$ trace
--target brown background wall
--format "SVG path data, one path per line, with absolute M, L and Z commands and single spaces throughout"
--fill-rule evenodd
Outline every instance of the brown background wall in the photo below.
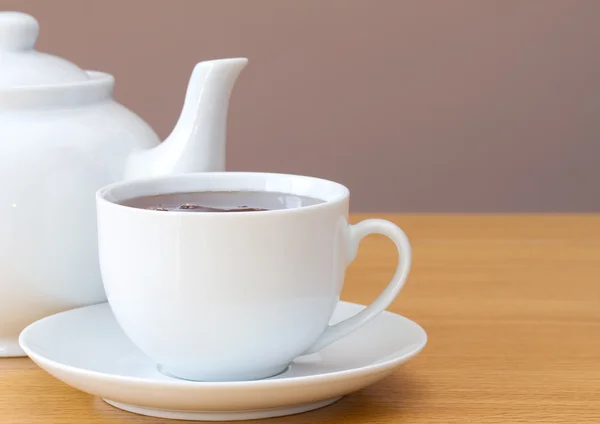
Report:
M 107 71 L 117 76 L 116 97 L 151 123 L 161 136 L 167 135 L 178 116 L 189 73 L 198 60 L 243 55 L 251 59 L 233 94 L 229 121 L 228 166 L 230 170 L 258 170 L 311 174 L 337 180 L 351 187 L 355 211 L 600 211 L 600 141 L 600 0 L 111 0 L 0 0 L 1 9 L 26 11 L 37 17 L 42 27 L 38 48 L 67 58 L 86 68 Z

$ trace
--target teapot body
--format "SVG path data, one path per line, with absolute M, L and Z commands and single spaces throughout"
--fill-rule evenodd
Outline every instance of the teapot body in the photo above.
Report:
M 101 186 L 123 179 L 126 157 L 133 151 L 151 148 L 159 144 L 159 140 L 153 130 L 140 118 L 109 97 L 71 107 L 67 105 L 36 105 L 32 107 L 0 108 L 0 270 L 0 356 L 19 356 L 24 355 L 18 345 L 18 335 L 25 326 L 48 315 L 76 307 L 102 302 L 106 300 L 100 276 L 97 251 L 95 193 Z

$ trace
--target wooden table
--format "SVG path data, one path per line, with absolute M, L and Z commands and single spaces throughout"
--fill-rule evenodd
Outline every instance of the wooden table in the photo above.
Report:
M 406 316 L 421 324 L 429 334 L 429 344 L 421 354 L 386 380 L 323 409 L 295 416 L 265 420 L 274 423 L 433 423 L 440 424 L 463 423 L 600 423 L 600 216 L 382 216 L 393 220 L 403 227 L 411 239 L 414 250 L 413 270 L 403 292 L 389 309 Z M 70 388 L 39 369 L 26 358 L 0 360 L 0 423 L 157 423 L 166 421 L 139 416 L 112 408 L 98 399 Z M 344 300 L 367 303 L 376 296 L 391 276 L 396 256 L 389 240 L 375 236 L 364 240 L 357 260 L 351 266 L 343 295 Z

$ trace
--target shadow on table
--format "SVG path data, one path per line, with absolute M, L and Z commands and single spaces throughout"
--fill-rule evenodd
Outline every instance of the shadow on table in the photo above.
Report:
M 405 413 L 415 409 L 422 397 L 423 389 L 413 373 L 407 370 L 402 370 L 396 372 L 391 376 L 367 388 L 346 396 L 337 402 L 329 406 L 313 411 L 302 414 L 279 418 L 277 423 L 286 424 L 296 424 L 310 422 L 345 422 L 351 420 L 355 422 L 384 422 L 386 417 L 392 416 L 397 419 Z

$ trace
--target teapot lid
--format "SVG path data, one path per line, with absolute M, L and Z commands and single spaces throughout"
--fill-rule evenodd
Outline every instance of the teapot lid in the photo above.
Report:
M 0 12 L 0 89 L 41 86 L 81 82 L 91 79 L 86 72 L 74 64 L 59 57 L 36 51 L 34 47 L 39 34 L 39 24 L 33 16 L 19 12 Z

